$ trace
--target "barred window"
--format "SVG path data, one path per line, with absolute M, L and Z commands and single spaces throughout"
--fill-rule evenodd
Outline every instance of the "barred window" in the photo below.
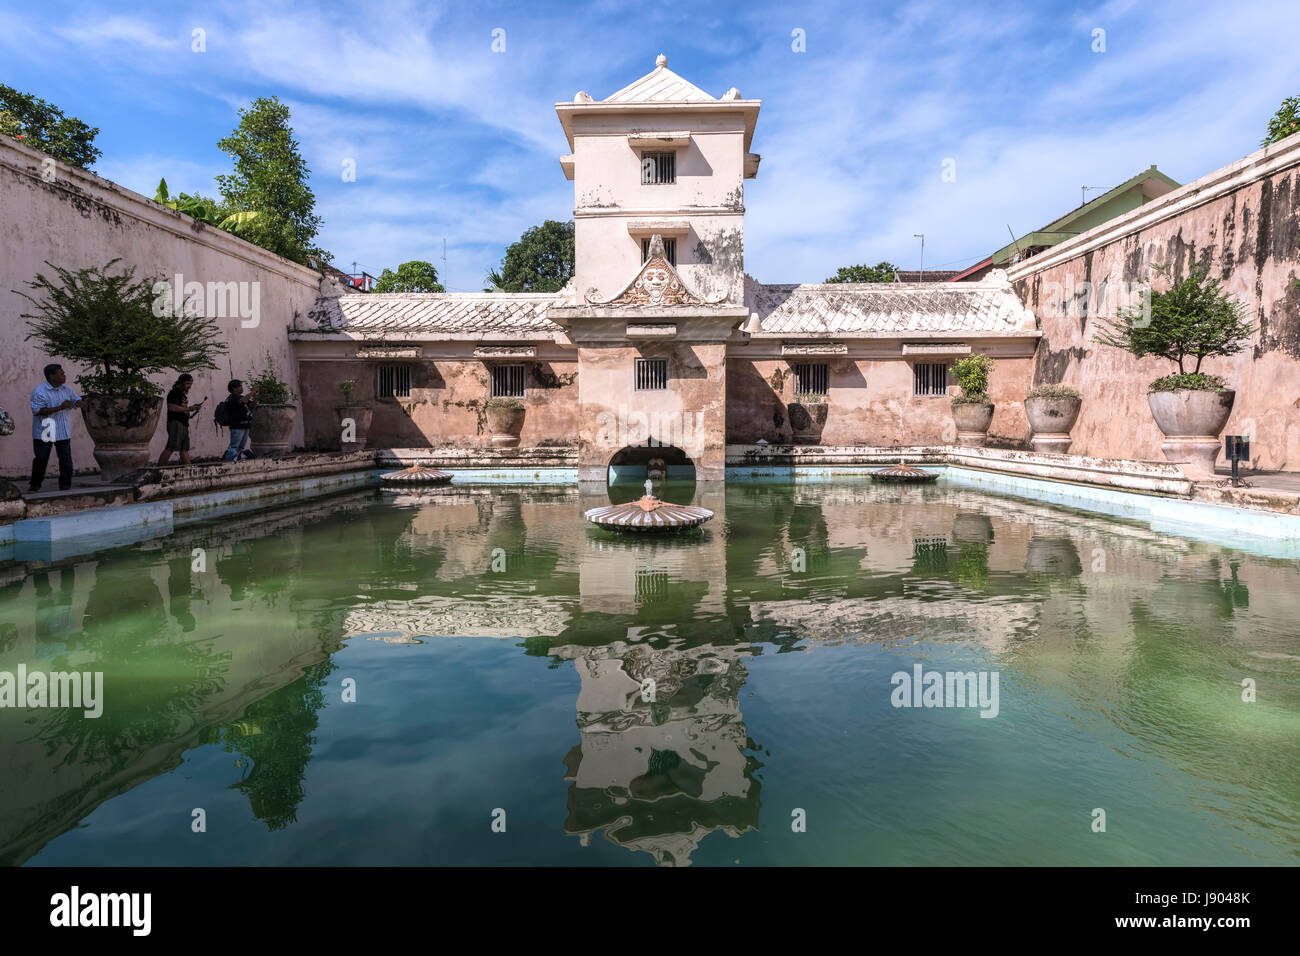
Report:
M 524 365 L 500 365 L 492 367 L 491 397 L 502 397 L 523 398 L 525 393 L 525 384 Z
M 676 242 L 675 238 L 667 238 L 662 240 L 664 246 L 666 259 L 671 264 L 676 266 Z M 652 240 L 648 238 L 641 239 L 642 259 L 643 264 L 650 258 L 650 245 Z
M 642 154 L 642 185 L 671 184 L 675 182 L 675 152 L 655 152 Z
M 942 363 L 919 363 L 914 365 L 914 396 L 942 396 L 947 394 L 948 388 L 947 365 Z
M 376 382 L 377 386 L 377 397 L 382 398 L 401 398 L 410 397 L 411 391 L 411 366 L 406 365 L 379 366 Z
M 635 390 L 664 390 L 668 388 L 668 363 L 666 359 L 635 359 Z
M 828 372 L 828 365 L 824 363 L 816 364 L 798 364 L 794 365 L 795 379 L 795 392 L 799 394 L 822 395 L 828 394 L 829 377 Z

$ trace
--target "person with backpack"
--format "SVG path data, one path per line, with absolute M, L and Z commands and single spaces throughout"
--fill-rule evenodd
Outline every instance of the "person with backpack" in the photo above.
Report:
M 182 373 L 166 397 L 167 411 L 166 426 L 167 442 L 158 462 L 159 467 L 167 465 L 173 452 L 178 452 L 180 465 L 188 465 L 190 461 L 190 447 L 189 424 L 191 418 L 200 408 L 202 403 L 192 404 L 188 403 L 188 394 L 193 383 L 193 376 L 188 373 Z
M 230 428 L 230 438 L 229 445 L 223 456 L 224 461 L 238 461 L 245 455 L 244 448 L 247 441 L 253 418 L 252 410 L 256 403 L 244 393 L 242 380 L 232 379 L 228 384 L 229 398 L 217 405 L 214 415 L 215 424 Z

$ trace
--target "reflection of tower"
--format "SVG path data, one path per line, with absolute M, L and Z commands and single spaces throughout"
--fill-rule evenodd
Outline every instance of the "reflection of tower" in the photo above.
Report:
M 747 734 L 740 714 L 739 693 L 748 675 L 739 650 L 707 646 L 686 650 L 656 650 L 644 644 L 617 642 L 598 648 L 567 647 L 552 651 L 572 658 L 582 683 L 576 711 L 582 741 L 566 757 L 567 779 L 572 781 L 566 830 L 579 836 L 585 846 L 597 830 L 615 844 L 649 853 L 660 865 L 685 865 L 706 836 L 717 829 L 733 837 L 757 827 L 760 783 L 752 777 L 758 762 L 747 754 Z

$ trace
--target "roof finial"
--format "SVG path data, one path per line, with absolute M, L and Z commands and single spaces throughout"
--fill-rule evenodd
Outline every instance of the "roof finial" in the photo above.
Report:
M 667 56 L 661 53 L 657 56 L 656 61 L 656 68 L 665 68 L 667 64 Z

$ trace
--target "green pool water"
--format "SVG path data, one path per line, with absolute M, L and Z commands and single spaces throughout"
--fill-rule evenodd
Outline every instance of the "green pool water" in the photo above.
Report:
M 70 709 L 0 709 L 0 861 L 10 864 L 596 864 L 603 865 L 940 864 L 1296 864 L 1300 854 L 1300 570 L 1296 563 L 1153 532 L 1148 526 L 946 485 L 896 487 L 846 482 L 677 487 L 664 496 L 713 508 L 717 517 L 691 538 L 624 536 L 587 527 L 580 514 L 610 498 L 569 488 L 454 487 L 423 495 L 367 491 L 187 529 L 168 538 L 63 561 L 0 567 L 0 670 L 97 671 L 105 675 L 102 717 Z M 997 675 L 996 717 L 989 706 L 900 706 L 899 674 L 914 675 Z

